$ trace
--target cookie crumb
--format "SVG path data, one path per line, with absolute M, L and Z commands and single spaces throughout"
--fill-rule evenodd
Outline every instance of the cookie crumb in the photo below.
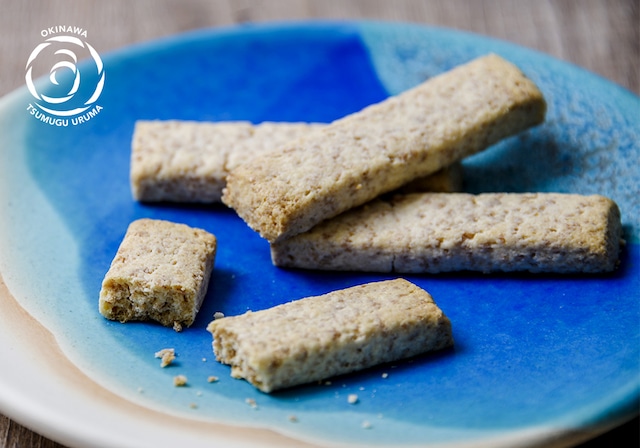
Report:
M 173 378 L 174 386 L 179 387 L 183 387 L 187 385 L 187 377 L 184 375 L 178 375 Z
M 383 377 L 384 379 L 388 378 L 388 373 L 384 372 L 386 373 L 382 373 L 381 377 L 382 375 L 382 379 Z
M 349 394 L 347 398 L 348 403 L 351 404 L 355 404 L 359 401 L 358 396 L 357 394 Z
M 258 406 L 255 400 L 251 398 L 247 398 L 246 400 L 245 398 L 245 403 L 246 403 L 253 408 L 256 409 Z
M 214 320 L 216 319 L 220 319 L 225 317 L 224 313 L 223 313 L 219 311 L 215 312 L 213 316 Z
M 179 332 L 181 332 L 183 328 L 181 323 L 177 322 L 174 322 L 173 327 L 174 331 Z
M 219 378 L 216 376 L 212 376 L 214 375 L 210 376 L 209 376 L 207 380 L 209 383 L 213 383 L 219 381 Z
M 166 348 L 156 352 L 155 355 L 156 358 L 161 358 L 161 367 L 163 368 L 171 364 L 175 359 L 175 349 L 171 348 Z

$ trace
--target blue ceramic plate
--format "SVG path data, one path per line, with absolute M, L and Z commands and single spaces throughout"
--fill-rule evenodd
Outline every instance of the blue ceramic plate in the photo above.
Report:
M 0 101 L 0 294 L 4 306 L 0 322 L 0 410 L 29 426 L 69 445 L 134 446 L 208 446 L 216 442 L 230 446 L 336 445 L 401 446 L 512 446 L 578 442 L 631 418 L 638 410 L 640 367 L 639 243 L 640 99 L 627 91 L 578 68 L 512 44 L 450 30 L 401 24 L 361 22 L 323 22 L 251 25 L 191 33 L 94 57 L 77 66 L 85 72 L 75 96 L 88 98 L 81 114 L 48 122 L 31 91 L 43 92 L 50 78 L 35 80 L 32 88 L 17 91 Z M 258 392 L 246 382 L 229 378 L 229 367 L 216 363 L 205 327 L 217 310 L 229 316 L 393 275 L 288 271 L 271 266 L 268 245 L 225 206 L 143 205 L 132 200 L 128 181 L 131 132 L 137 119 L 300 121 L 329 122 L 400 92 L 453 67 L 493 51 L 518 65 L 543 91 L 549 103 L 547 122 L 465 161 L 467 191 L 549 191 L 604 194 L 619 202 L 627 243 L 619 270 L 611 275 L 450 274 L 406 276 L 430 292 L 452 321 L 456 346 L 452 351 L 424 356 L 269 395 Z M 105 320 L 96 312 L 100 283 L 130 222 L 141 217 L 161 218 L 207 229 L 218 236 L 219 250 L 209 292 L 195 325 L 181 333 L 150 323 L 122 324 Z M 175 365 L 162 369 L 153 354 L 164 347 L 174 347 L 178 355 Z M 187 375 L 189 387 L 173 387 L 174 375 Z M 358 394 L 359 402 L 349 405 L 347 395 Z M 209 384 L 211 374 L 221 379 Z

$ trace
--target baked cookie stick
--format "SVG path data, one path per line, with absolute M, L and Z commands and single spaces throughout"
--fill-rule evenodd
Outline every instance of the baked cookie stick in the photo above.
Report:
M 377 200 L 320 224 L 306 233 L 272 244 L 271 252 L 274 265 L 312 269 L 412 273 L 432 273 L 467 270 L 484 272 L 501 271 L 521 271 L 567 273 L 591 273 L 612 271 L 617 267 L 622 232 L 619 209 L 612 200 L 598 195 L 589 196 L 549 193 L 490 193 L 475 195 L 460 193 L 423 193 L 396 196 L 390 201 Z
M 420 177 L 426 176 L 464 157 L 482 150 L 502 139 L 542 122 L 545 114 L 546 104 L 540 91 L 517 67 L 495 55 L 488 55 L 435 77 L 412 89 L 336 121 L 321 130 L 245 163 L 230 172 L 222 201 L 232 208 L 255 230 L 272 243 L 308 230 L 316 224 Z
M 226 184 L 226 178 L 230 169 L 260 153 L 265 152 L 320 127 L 320 124 L 294 123 L 277 123 L 267 122 L 255 125 L 245 121 L 227 122 L 200 122 L 172 120 L 168 121 L 138 121 L 135 126 L 132 142 L 130 177 L 131 188 L 134 199 L 141 201 L 162 201 L 207 203 L 220 202 L 223 188 Z
M 261 391 L 266 392 L 319 380 L 388 362 L 451 346 L 453 342 L 450 322 L 426 291 L 403 279 L 396 279 L 357 286 L 291 302 L 265 310 L 215 320 L 206 328 L 213 334 L 213 349 L 218 361 L 232 366 L 231 375 L 236 378 L 244 378 Z
M 220 202 L 228 173 L 243 162 L 325 126 L 317 123 L 266 122 L 255 125 L 245 121 L 225 122 L 197 122 L 172 120 L 168 121 L 137 121 L 132 141 L 130 177 L 132 193 L 135 200 L 146 202 L 168 201 L 173 202 L 211 203 Z M 415 191 L 461 191 L 461 168 L 459 163 L 419 180 L 409 188 Z
M 123 322 L 137 320 L 154 320 L 166 326 L 172 326 L 179 332 L 183 326 L 190 326 L 193 322 L 205 296 L 216 253 L 216 240 L 215 236 L 203 230 L 163 220 L 141 219 L 131 223 L 111 265 L 103 281 L 99 301 L 99 311 L 106 318 Z

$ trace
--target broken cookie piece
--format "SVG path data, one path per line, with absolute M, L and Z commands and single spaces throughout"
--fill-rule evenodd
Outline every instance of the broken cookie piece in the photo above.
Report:
M 205 296 L 216 253 L 216 238 L 211 233 L 184 225 L 161 220 L 141 219 L 131 223 L 111 265 L 103 281 L 99 301 L 99 311 L 106 318 L 123 322 L 145 320 L 152 320 L 177 329 L 190 326 L 193 322 Z
M 218 361 L 232 366 L 231 375 L 236 378 L 244 378 L 261 391 L 266 392 L 320 380 L 373 366 L 377 364 L 406 358 L 433 350 L 438 350 L 453 345 L 451 323 L 426 291 L 403 279 L 397 279 L 361 285 L 291 302 L 260 311 L 215 320 L 206 328 L 213 334 L 213 349 Z

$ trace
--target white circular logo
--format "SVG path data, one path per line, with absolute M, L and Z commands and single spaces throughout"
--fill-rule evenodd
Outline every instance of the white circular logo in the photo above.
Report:
M 69 117 L 81 114 L 89 109 L 98 99 L 104 86 L 105 76 L 102 60 L 96 51 L 91 45 L 75 36 L 60 35 L 48 38 L 34 49 L 28 59 L 26 66 L 26 84 L 29 91 L 36 100 L 36 105 L 43 111 L 51 115 L 62 117 Z M 41 60 L 50 61 L 55 60 L 49 71 L 49 83 L 39 84 L 40 91 L 36 86 L 33 79 L 37 74 L 36 67 Z M 82 65 L 83 74 L 77 64 L 78 60 L 88 55 L 93 62 Z

